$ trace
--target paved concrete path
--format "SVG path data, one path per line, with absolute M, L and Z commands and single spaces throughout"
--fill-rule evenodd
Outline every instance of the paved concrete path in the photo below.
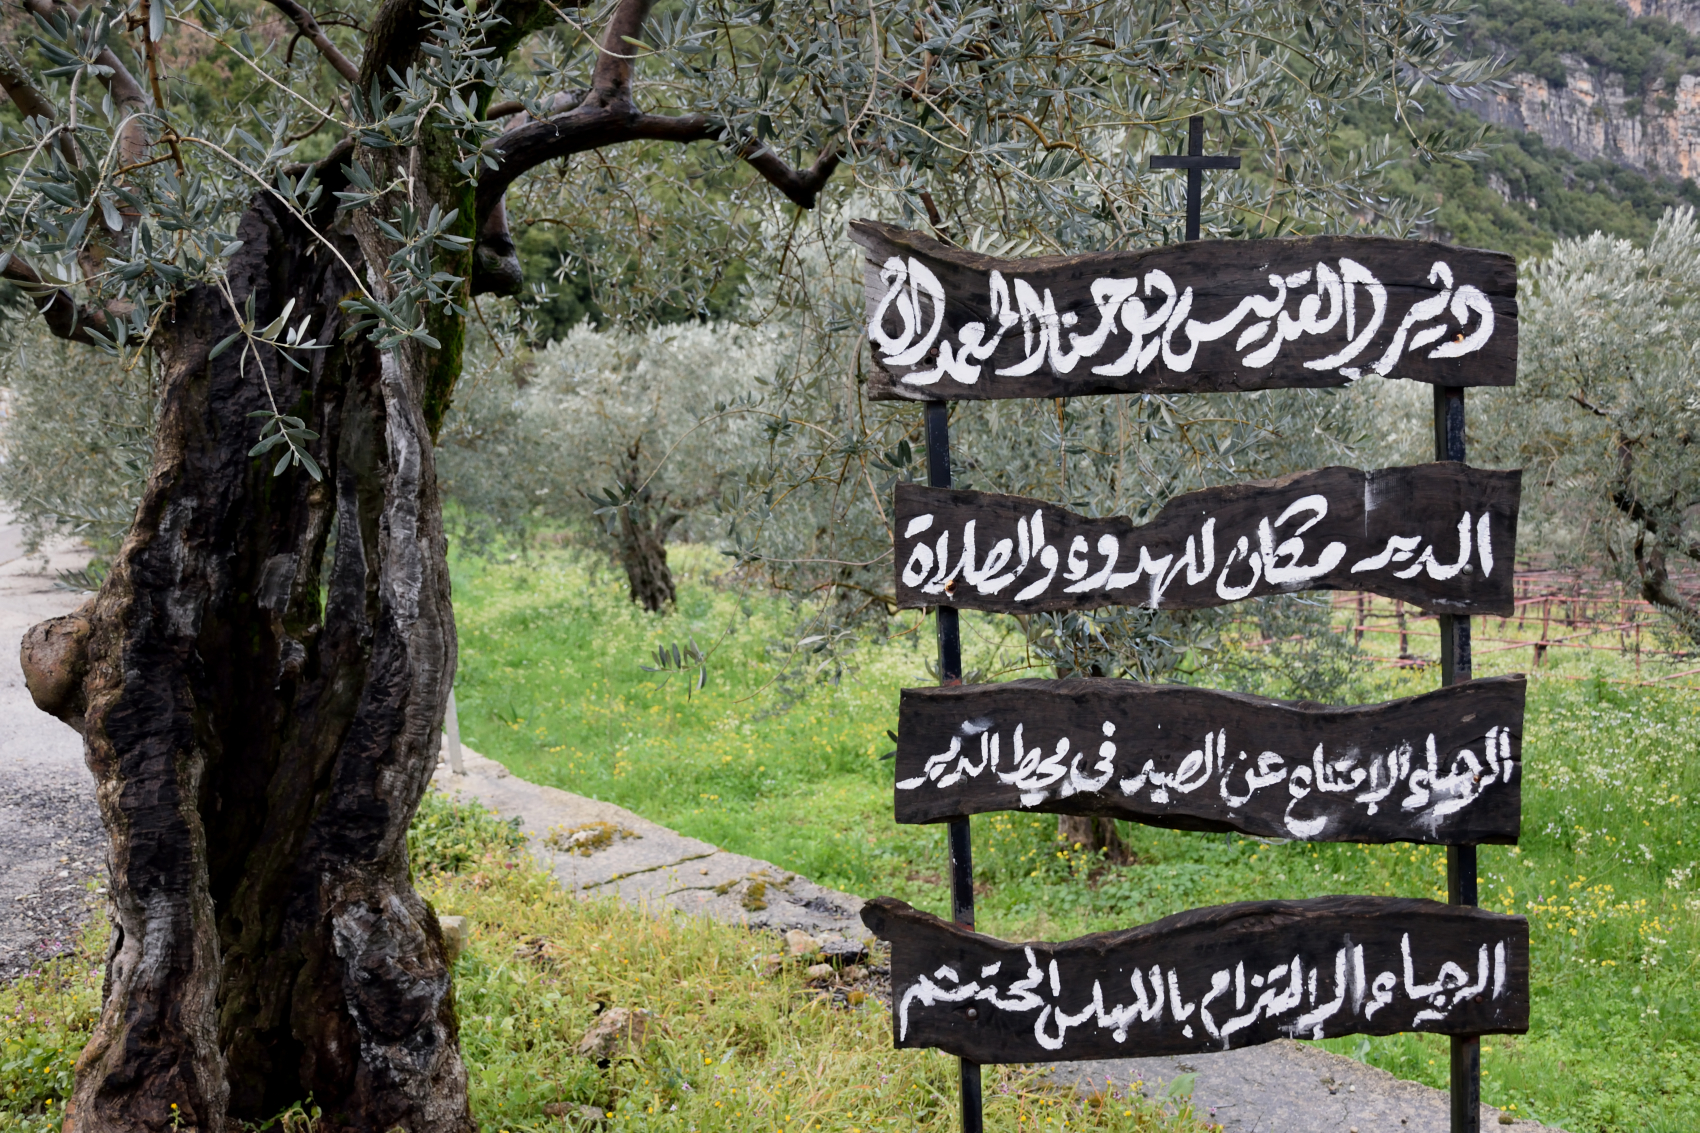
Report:
M 1196 1073 L 1192 1098 L 1198 1114 L 1220 1124 L 1228 1133 L 1450 1133 L 1450 1102 L 1447 1092 L 1399 1079 L 1388 1072 L 1307 1044 L 1285 1039 L 1264 1045 L 1202 1055 L 1057 1064 L 1052 1075 L 1088 1092 L 1103 1088 L 1107 1080 L 1118 1090 L 1140 1081 L 1147 1096 L 1161 1096 L 1177 1076 Z M 1502 1110 L 1481 1106 L 1482 1133 L 1500 1130 L 1534 1133 L 1550 1128 L 1529 1120 L 1502 1122 Z
M 799 928 L 817 936 L 831 931 L 864 941 L 869 935 L 858 919 L 862 899 L 824 888 L 763 861 L 729 853 L 660 826 L 619 807 L 513 777 L 503 766 L 462 747 L 465 775 L 452 773 L 445 759 L 434 781 L 446 791 L 477 800 L 506 817 L 519 816 L 534 852 L 570 892 L 585 895 L 616 895 L 633 904 L 677 909 L 772 931 Z M 1140 1081 L 1146 1094 L 1159 1097 L 1180 1074 L 1197 1073 L 1193 1097 L 1199 1113 L 1222 1125 L 1225 1133 L 1449 1133 L 1449 1098 L 1443 1091 L 1401 1080 L 1384 1071 L 1306 1044 L 1284 1040 L 1262 1046 L 1197 1056 L 1056 1064 L 1052 1076 L 1087 1093 L 1103 1088 L 1107 1080 L 1118 1091 Z M 1500 1124 L 1500 1111 L 1483 1106 L 1482 1129 L 1536 1132 L 1546 1127 L 1529 1121 Z M 584 852 L 561 848 L 577 836 Z
M 816 937 L 833 932 L 853 940 L 871 940 L 859 917 L 862 899 L 818 885 L 764 861 L 724 851 L 704 842 L 673 832 L 617 806 L 518 779 L 499 764 L 463 747 L 464 775 L 452 772 L 445 759 L 436 772 L 435 783 L 447 792 L 474 799 L 508 817 L 520 817 L 534 853 L 571 893 L 589 896 L 616 895 L 634 905 L 669 906 L 685 912 L 779 932 L 798 928 Z
M 104 876 L 105 841 L 94 798 L 93 779 L 83 762 L 81 737 L 71 728 L 36 709 L 24 684 L 18 650 L 24 630 L 38 621 L 73 611 L 88 596 L 54 587 L 58 571 L 86 566 L 89 552 L 68 544 L 53 545 L 45 554 L 23 556 L 22 532 L 0 520 L 0 979 L 14 977 L 37 961 L 72 950 L 89 907 L 88 882 Z

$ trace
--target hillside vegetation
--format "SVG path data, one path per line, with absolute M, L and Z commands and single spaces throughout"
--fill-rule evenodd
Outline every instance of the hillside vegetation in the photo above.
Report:
M 1661 18 L 1632 16 L 1622 4 L 1610 0 L 1489 0 L 1476 8 L 1460 46 L 1467 54 L 1498 54 L 1510 59 L 1514 70 L 1534 74 L 1559 87 L 1569 80 L 1563 57 L 1570 56 L 1623 77 L 1626 92 L 1646 96 L 1673 88 L 1681 74 L 1700 72 L 1700 38 Z
M 1700 203 L 1700 190 L 1691 179 L 1679 183 L 1600 160 L 1584 160 L 1531 133 L 1489 125 L 1478 160 L 1425 163 L 1412 156 L 1410 146 L 1388 179 L 1391 195 L 1416 203 L 1432 216 L 1428 234 L 1451 243 L 1502 250 L 1522 258 L 1547 254 L 1556 239 L 1600 232 L 1644 243 L 1667 207 Z M 1631 113 L 1665 113 L 1675 108 L 1671 96 L 1682 73 L 1700 73 L 1700 38 L 1663 19 L 1635 17 L 1614 0 L 1491 0 L 1477 8 L 1459 43 L 1463 54 L 1501 57 L 1510 73 L 1530 73 L 1557 87 L 1568 83 L 1565 57 L 1622 77 Z M 1379 135 L 1403 136 L 1390 108 L 1368 105 L 1356 109 L 1336 145 L 1353 147 Z M 1483 125 L 1479 116 L 1431 90 L 1426 97 L 1420 126 L 1466 133 Z
M 1521 259 L 1546 255 L 1556 240 L 1600 232 L 1644 244 L 1662 214 L 1671 206 L 1700 204 L 1700 188 L 1691 180 L 1675 183 L 1602 160 L 1585 160 L 1546 143 L 1537 134 L 1488 126 L 1483 156 L 1474 161 L 1423 162 L 1408 153 L 1390 173 L 1389 191 L 1417 203 L 1432 216 L 1426 234 L 1449 243 L 1505 251 Z M 1359 145 L 1375 136 L 1401 133 L 1388 109 L 1365 106 L 1349 116 L 1350 123 L 1337 140 L 1339 145 Z M 1431 95 L 1425 123 L 1460 130 L 1480 125 L 1480 119 L 1469 110 L 1447 106 L 1443 97 Z

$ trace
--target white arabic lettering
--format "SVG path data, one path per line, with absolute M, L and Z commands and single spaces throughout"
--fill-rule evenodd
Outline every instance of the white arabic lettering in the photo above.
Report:
M 885 365 L 913 368 L 900 379 L 905 384 L 925 388 L 946 378 L 965 386 L 979 383 L 986 363 L 1018 324 L 1022 357 L 994 372 L 999 377 L 1024 377 L 1048 366 L 1055 375 L 1067 375 L 1095 359 L 1123 334 L 1129 340 L 1113 359 L 1091 366 L 1092 374 L 1114 377 L 1145 371 L 1160 357 L 1167 370 L 1184 374 L 1194 367 L 1201 346 L 1233 337 L 1238 365 L 1252 370 L 1270 367 L 1286 345 L 1334 333 L 1343 321 L 1346 343 L 1328 356 L 1303 361 L 1305 370 L 1334 371 L 1352 381 L 1367 369 L 1357 362 L 1383 328 L 1388 314 L 1388 288 L 1364 265 L 1349 258 L 1267 278 L 1268 293 L 1244 295 L 1228 312 L 1210 319 L 1192 317 L 1196 294 L 1157 268 L 1131 277 L 1095 279 L 1089 284 L 1091 331 L 1076 330 L 1084 316 L 1059 308 L 1051 290 L 995 270 L 986 273 L 986 290 L 991 324 L 977 320 L 961 324 L 953 341 L 943 331 L 948 298 L 938 275 L 918 257 L 891 256 L 878 271 L 882 292 L 868 321 L 868 335 Z M 1397 324 L 1385 349 L 1366 372 L 1386 376 L 1405 355 L 1425 352 L 1429 359 L 1457 358 L 1483 350 L 1495 331 L 1493 302 L 1477 286 L 1455 283 L 1450 264 L 1435 260 L 1426 278 L 1438 291 L 1413 303 Z M 1367 312 L 1359 302 L 1360 293 L 1369 299 Z
M 1407 1029 L 1423 1029 L 1424 1023 L 1445 1023 L 1458 1005 L 1499 1002 L 1509 990 L 1509 942 L 1502 938 L 1479 939 L 1452 954 L 1469 960 L 1443 959 L 1429 981 L 1421 978 L 1409 931 L 1400 935 L 1397 956 L 1384 956 L 1391 966 L 1368 979 L 1365 944 L 1347 936 L 1310 954 L 1302 950 L 1272 965 L 1253 963 L 1248 979 L 1246 959 L 1212 970 L 1206 991 L 1194 1002 L 1187 1001 L 1186 979 L 1175 966 L 1132 967 L 1123 992 L 1131 991 L 1131 1002 L 1111 1002 L 1103 977 L 1092 978 L 1089 994 L 1069 995 L 1058 958 L 1039 959 L 1043 945 L 1023 946 L 1024 962 L 1001 982 L 1002 961 L 981 966 L 978 978 L 966 980 L 948 963 L 918 977 L 898 995 L 898 1041 L 909 1038 L 916 1010 L 971 1002 L 1016 1015 L 1033 1015 L 1032 1035 L 1039 1048 L 1054 1053 L 1068 1048 L 1070 1031 L 1093 1026 L 1123 1044 L 1136 1027 L 1152 1032 L 1178 1027 L 1182 1038 L 1192 1039 L 1194 1014 L 1207 1035 L 1226 1049 L 1261 1021 L 1275 1022 L 1280 1034 L 1316 1040 L 1361 1029 L 1384 1009 L 1405 1013 Z M 1380 950 L 1391 952 L 1390 939 Z

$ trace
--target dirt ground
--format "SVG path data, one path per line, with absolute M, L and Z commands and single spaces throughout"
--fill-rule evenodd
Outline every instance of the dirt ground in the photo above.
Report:
M 83 762 L 81 738 L 69 727 L 36 709 L 23 682 L 18 656 L 22 633 L 35 622 L 74 610 L 87 596 L 55 586 L 59 571 L 85 566 L 88 552 L 72 545 L 57 545 L 44 554 L 24 555 L 21 531 L 0 521 L 0 979 L 12 979 L 40 961 L 74 949 L 81 927 L 105 890 L 104 839 L 94 796 L 93 781 Z

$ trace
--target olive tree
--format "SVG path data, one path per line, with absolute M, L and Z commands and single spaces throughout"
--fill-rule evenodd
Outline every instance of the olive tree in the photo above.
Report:
M 152 354 L 163 390 L 151 471 L 132 526 L 97 598 L 80 615 L 32 630 L 25 658 L 36 702 L 82 728 L 111 844 L 113 939 L 103 1013 L 80 1061 L 72 1118 L 82 1128 L 223 1128 L 230 1118 L 259 1118 L 311 1093 L 334 1128 L 471 1128 L 441 932 L 408 878 L 404 832 L 433 769 L 456 650 L 431 442 L 459 375 L 470 291 L 510 287 L 517 274 L 501 205 L 504 188 L 531 168 L 576 152 L 643 139 L 726 141 L 806 206 L 838 161 L 835 148 L 805 174 L 721 119 L 676 108 L 648 113 L 634 105 L 633 57 L 648 5 L 628 2 L 605 14 L 579 90 L 546 92 L 528 76 L 505 84 L 502 60 L 560 19 L 553 4 L 471 8 L 401 0 L 369 10 L 358 64 L 295 2 L 278 5 L 347 85 L 328 111 L 306 98 L 300 73 L 262 58 L 277 91 L 258 119 L 232 105 L 224 122 L 197 121 L 165 95 L 164 57 L 175 35 L 250 41 L 210 4 L 189 18 L 143 2 L 126 11 L 28 0 L 33 22 L 4 83 L 24 118 L 12 133 L 4 274 L 27 289 L 53 332 L 92 348 Z M 303 114 L 332 119 L 343 140 L 313 166 L 290 166 L 289 139 Z M 530 119 L 505 131 L 489 117 L 498 92 L 520 99 L 496 114 Z
M 1328 143 L 1342 107 L 1365 97 L 1394 104 L 1409 125 L 1420 88 L 1480 79 L 1483 69 L 1446 56 L 1461 0 L 984 6 L 948 0 L 706 2 L 367 0 L 322 21 L 300 1 L 8 0 L 0 83 L 14 107 L 0 151 L 0 267 L 59 338 L 149 365 L 158 400 L 147 481 L 105 584 L 81 613 L 33 628 L 23 658 L 36 703 L 81 729 L 111 845 L 112 940 L 102 1012 L 79 1066 L 67 1124 L 78 1130 L 226 1129 L 312 1096 L 328 1129 L 472 1129 L 440 928 L 408 878 L 404 833 L 431 774 L 456 654 L 434 440 L 453 401 L 479 299 L 520 286 L 510 221 L 597 233 L 596 256 L 661 294 L 712 284 L 718 263 L 742 258 L 775 298 L 793 304 L 803 240 L 839 240 L 803 219 L 840 165 L 887 216 L 915 215 L 929 200 L 956 237 L 1111 247 L 1163 238 L 1177 214 L 1174 186 L 1139 174 L 1141 158 L 1191 113 L 1219 111 L 1220 136 L 1258 151 L 1245 176 L 1220 186 L 1217 211 L 1263 234 L 1388 211 L 1373 197 L 1384 151 L 1335 154 Z M 806 429 L 782 411 L 775 444 L 804 433 L 825 438 L 791 454 L 815 486 L 830 467 L 871 467 L 873 429 Z M 815 313 L 819 341 L 853 341 L 860 313 L 835 290 Z M 745 225 L 739 209 L 771 192 L 789 201 L 787 223 Z M 852 364 L 797 378 L 848 381 Z
M 1529 266 L 1522 281 L 1521 353 L 1517 386 L 1486 400 L 1480 433 L 1499 462 L 1527 466 L 1535 533 L 1541 544 L 1573 560 L 1608 563 L 1624 583 L 1668 617 L 1690 644 L 1700 647 L 1700 605 L 1672 579 L 1673 567 L 1700 564 L 1700 226 L 1691 207 L 1667 211 L 1644 248 L 1600 234 L 1558 242 L 1548 257 Z
M 51 533 L 81 537 L 104 556 L 116 548 L 130 524 L 151 463 L 155 402 L 151 369 L 138 358 L 132 366 L 94 355 L 85 347 L 55 338 L 39 320 L 26 320 L 24 311 L 0 309 L 0 320 L 13 319 L 0 354 L 0 389 L 5 397 L 0 418 L 0 497 L 32 548 Z
M 651 612 L 676 601 L 665 545 L 676 529 L 702 542 L 721 534 L 716 505 L 763 443 L 765 418 L 757 393 L 786 362 L 783 327 L 686 322 L 648 328 L 596 330 L 586 322 L 542 350 L 521 355 L 509 366 L 485 354 L 446 423 L 439 451 L 443 488 L 467 510 L 461 521 L 469 528 L 488 520 L 520 539 L 544 524 L 566 527 L 605 543 L 626 572 L 631 599 Z

